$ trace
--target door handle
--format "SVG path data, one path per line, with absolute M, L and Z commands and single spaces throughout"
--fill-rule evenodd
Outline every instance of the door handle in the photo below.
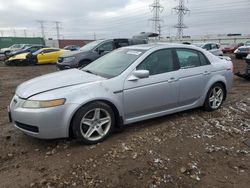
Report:
M 204 75 L 208 75 L 212 73 L 208 71 L 204 71 L 203 74 Z
M 170 83 L 178 81 L 178 79 L 176 79 L 173 77 L 171 77 L 168 81 L 168 83 Z

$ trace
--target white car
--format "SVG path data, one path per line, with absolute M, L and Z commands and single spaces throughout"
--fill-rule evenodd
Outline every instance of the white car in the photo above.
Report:
M 217 56 L 223 56 L 223 53 L 221 49 L 220 48 L 220 44 L 216 43 L 194 43 L 193 45 L 200 47 L 208 51 Z
M 73 135 L 79 142 L 87 144 L 94 144 L 102 141 L 111 134 L 114 128 L 120 128 L 128 124 L 202 106 L 209 111 L 217 110 L 221 106 L 232 86 L 233 78 L 233 67 L 232 63 L 221 59 L 206 51 L 200 48 L 189 45 L 165 44 L 149 44 L 124 47 L 107 54 L 88 65 L 82 69 L 72 69 L 41 76 L 25 82 L 18 87 L 12 100 L 9 109 L 9 116 L 17 128 L 27 134 L 38 138 L 49 139 L 67 137 Z

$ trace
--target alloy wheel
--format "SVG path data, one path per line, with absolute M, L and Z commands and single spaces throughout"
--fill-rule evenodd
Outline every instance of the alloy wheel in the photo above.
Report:
M 211 91 L 209 97 L 209 104 L 212 109 L 218 109 L 222 103 L 223 101 L 224 93 L 222 88 L 217 86 L 218 87 L 214 87 Z
M 80 123 L 80 131 L 83 137 L 87 140 L 92 141 L 96 141 L 101 139 L 109 132 L 112 123 L 111 116 L 108 111 L 102 108 L 94 108 L 85 113 Z

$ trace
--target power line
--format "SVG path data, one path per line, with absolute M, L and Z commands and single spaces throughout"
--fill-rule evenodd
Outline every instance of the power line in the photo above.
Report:
M 185 15 L 190 11 L 185 5 L 185 0 L 179 0 L 179 5 L 173 8 L 173 10 L 175 10 L 178 16 L 178 23 L 173 27 L 177 28 L 177 36 L 180 40 L 183 36 L 183 29 L 187 28 L 187 27 L 184 23 L 184 15 Z
M 161 22 L 164 20 L 160 19 L 160 13 L 162 13 L 164 9 L 162 5 L 160 4 L 160 0 L 154 0 L 153 4 L 150 5 L 150 9 L 152 13 L 153 11 L 153 17 L 150 19 L 148 20 L 153 22 L 154 32 L 156 33 L 160 31 L 159 29 L 161 26 Z M 160 35 L 159 36 L 160 38 Z

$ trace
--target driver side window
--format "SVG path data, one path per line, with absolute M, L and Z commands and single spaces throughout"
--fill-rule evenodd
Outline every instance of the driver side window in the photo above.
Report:
M 136 69 L 139 70 L 148 70 L 151 76 L 152 75 L 160 74 L 172 71 L 176 70 L 175 69 L 174 61 L 173 59 L 172 50 L 170 49 L 166 49 L 164 50 L 160 50 L 153 53 L 148 56 Z

